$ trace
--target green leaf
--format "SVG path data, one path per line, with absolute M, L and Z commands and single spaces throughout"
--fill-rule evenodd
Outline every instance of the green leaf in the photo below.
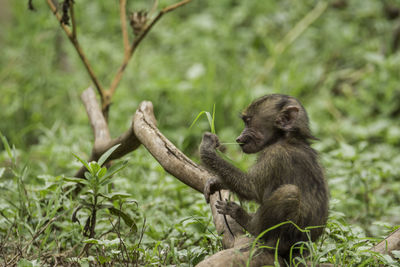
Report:
M 105 195 L 103 195 L 103 196 L 112 201 L 118 199 L 122 199 L 131 197 L 132 195 L 127 193 L 121 192 L 115 192 Z
M 91 170 L 88 163 L 84 160 L 78 156 L 76 154 L 72 153 L 75 158 L 76 158 L 85 166 L 88 171 L 92 171 Z
M 115 207 L 111 204 L 99 204 L 101 205 L 97 205 L 97 208 L 98 210 L 103 209 L 110 209 Z M 105 197 L 104 195 L 101 196 Z
M 215 110 L 216 106 L 214 102 L 213 108 L 212 119 L 211 128 L 211 132 L 215 134 L 216 134 L 215 123 Z
M 105 263 L 110 261 L 110 257 L 105 257 L 101 255 L 97 255 L 99 256 L 97 257 L 100 264 L 103 264 L 101 265 L 105 264 Z
M 193 126 L 202 115 L 205 114 L 207 117 L 210 127 L 210 131 L 215 134 L 216 133 L 215 128 L 215 105 L 214 103 L 212 115 L 211 116 L 210 112 L 205 111 L 201 111 L 196 117 L 192 124 L 190 125 L 189 129 L 193 127 Z
M 109 157 L 121 144 L 118 144 L 112 147 L 103 154 L 98 161 L 98 163 L 101 167 Z
M 123 160 L 125 161 L 121 161 L 115 164 L 110 167 L 106 174 L 100 182 L 101 185 L 105 185 L 106 184 L 105 181 L 109 178 L 116 173 L 120 171 L 127 166 L 127 160 Z
M 205 112 L 206 115 L 209 123 L 211 132 L 213 133 L 216 133 L 214 132 L 216 131 L 212 132 L 216 129 L 213 129 L 213 118 L 212 116 L 209 112 Z
M 201 116 L 202 115 L 206 112 L 205 111 L 201 111 L 197 116 L 190 126 L 189 128 L 190 130 Z
M 91 174 L 93 175 L 97 175 L 97 174 L 101 168 L 101 165 L 98 163 L 94 161 L 93 161 L 89 163 L 89 165 L 91 169 Z
M 107 177 L 100 182 L 100 186 L 105 186 L 111 183 L 112 181 L 112 179 L 107 179 L 110 177 Z
M 400 250 L 393 250 L 392 249 L 391 254 L 393 254 L 394 257 L 398 259 L 400 259 Z
M 103 167 L 97 172 L 97 177 L 102 178 L 107 172 L 107 168 Z
M 90 238 L 92 239 L 88 239 L 83 241 L 84 243 L 93 244 L 98 244 L 102 241 L 96 239 Z
M 114 208 L 109 208 L 110 213 L 116 216 L 117 216 L 121 217 L 126 224 L 133 229 L 134 233 L 135 232 L 137 231 L 137 227 L 135 222 L 134 221 L 129 215 L 122 211 L 113 207 Z
M 93 175 L 89 172 L 85 172 L 84 175 L 87 180 L 91 180 L 93 177 Z
M 1 132 L 0 130 L 0 137 L 5 148 L 9 157 L 10 157 L 11 160 L 12 158 L 13 163 L 15 163 L 14 161 L 14 157 L 13 157 L 11 149 L 8 142 L 6 138 Z
M 64 181 L 77 183 L 84 184 L 88 184 L 88 183 L 87 179 L 80 178 L 76 177 L 64 177 L 63 179 Z

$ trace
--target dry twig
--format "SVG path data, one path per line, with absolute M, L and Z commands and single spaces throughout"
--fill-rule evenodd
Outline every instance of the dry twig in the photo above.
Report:
M 110 104 L 112 95 L 114 94 L 117 87 L 122 78 L 124 72 L 133 54 L 138 46 L 152 28 L 159 20 L 163 15 L 176 9 L 190 2 L 192 0 L 184 0 L 180 2 L 167 7 L 161 10 L 155 18 L 144 28 L 140 34 L 136 36 L 131 45 L 129 49 L 129 53 L 125 56 L 123 61 L 116 74 L 111 84 L 109 89 L 106 94 L 106 100 L 103 104 L 102 108 L 103 112 L 108 109 L 108 107 Z
M 124 60 L 129 54 L 129 42 L 127 26 L 126 20 L 127 22 L 126 13 L 126 0 L 121 0 L 119 1 L 120 5 L 120 14 L 121 28 L 123 40 L 124 50 Z

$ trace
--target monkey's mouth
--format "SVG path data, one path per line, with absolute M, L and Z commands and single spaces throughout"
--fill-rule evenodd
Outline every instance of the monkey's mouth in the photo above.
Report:
M 250 143 L 252 142 L 246 142 L 244 143 L 239 143 L 239 145 L 241 149 L 244 153 L 255 153 L 253 152 L 253 148 L 254 146 Z

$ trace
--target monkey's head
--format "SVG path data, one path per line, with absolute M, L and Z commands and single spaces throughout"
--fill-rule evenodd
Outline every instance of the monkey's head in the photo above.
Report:
M 241 115 L 242 120 L 244 121 L 245 127 L 242 133 L 236 140 L 240 145 L 244 153 L 257 153 L 265 147 L 274 143 L 283 138 L 295 138 L 307 142 L 311 139 L 317 139 L 311 135 L 307 113 L 304 108 L 296 98 L 290 96 L 277 94 L 267 95 L 257 99 L 246 108 Z

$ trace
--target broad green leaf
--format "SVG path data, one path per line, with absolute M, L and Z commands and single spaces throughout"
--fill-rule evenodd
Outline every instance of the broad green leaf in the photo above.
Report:
M 394 257 L 400 260 L 400 250 L 393 250 L 392 249 L 391 254 L 393 254 Z
M 107 168 L 103 167 L 97 172 L 97 177 L 102 178 L 107 172 Z
M 84 184 L 88 184 L 88 183 L 87 179 L 80 178 L 76 177 L 64 177 L 63 180 L 69 182 L 79 183 Z
M 109 157 L 121 144 L 118 144 L 112 147 L 103 154 L 98 161 L 98 163 L 101 167 Z

